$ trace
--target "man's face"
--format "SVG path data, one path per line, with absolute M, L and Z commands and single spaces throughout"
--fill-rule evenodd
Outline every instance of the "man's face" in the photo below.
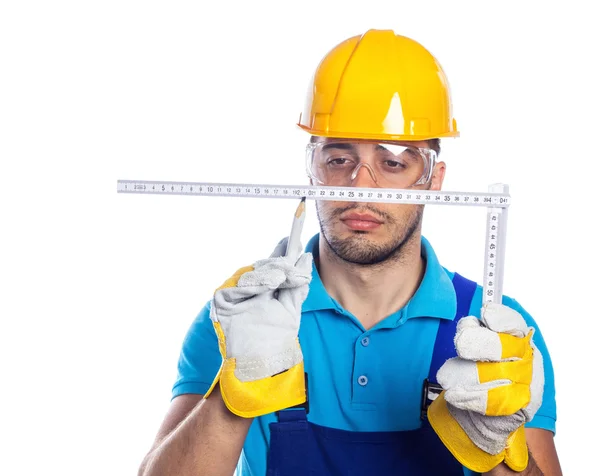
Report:
M 326 201 L 317 201 L 317 212 L 322 234 L 334 254 L 345 261 L 356 264 L 369 265 L 380 263 L 390 259 L 398 258 L 403 245 L 420 229 L 423 211 L 423 205 Z M 385 184 L 376 183 L 367 167 L 361 167 L 351 185 L 357 187 L 374 188 L 379 187 L 392 188 Z M 436 164 L 431 181 L 427 184 L 412 187 L 416 189 L 427 189 L 440 190 L 446 165 L 441 162 Z M 376 144 L 362 141 L 356 148 L 362 162 L 372 163 L 377 153 Z M 398 142 L 398 144 L 424 148 L 429 147 L 426 141 L 413 142 Z

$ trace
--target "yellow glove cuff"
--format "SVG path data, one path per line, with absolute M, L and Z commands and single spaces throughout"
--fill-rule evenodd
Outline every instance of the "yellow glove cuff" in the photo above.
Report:
M 497 455 L 492 455 L 482 450 L 474 444 L 456 420 L 451 416 L 442 392 L 429 407 L 427 413 L 430 424 L 442 442 L 460 463 L 473 471 L 481 473 L 489 471 L 504 461 L 513 471 L 520 472 L 526 469 L 528 462 L 528 452 L 526 443 L 524 427 L 520 427 L 509 436 L 505 449 Z
M 211 394 L 215 386 L 219 382 L 222 397 L 228 409 L 233 413 L 241 417 L 250 418 L 263 415 L 302 404 L 306 401 L 305 379 L 303 361 L 280 374 L 254 381 L 242 382 L 235 377 L 236 358 L 226 358 L 225 343 L 225 338 L 219 323 L 213 323 L 218 337 L 220 351 L 224 360 L 210 388 L 204 396 L 205 399 Z

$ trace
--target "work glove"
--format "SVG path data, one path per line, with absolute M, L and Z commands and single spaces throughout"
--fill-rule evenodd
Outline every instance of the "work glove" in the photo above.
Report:
M 527 326 L 521 315 L 509 307 L 493 303 L 486 303 L 482 309 L 482 319 L 471 316 L 460 319 L 454 341 L 458 357 L 447 360 L 437 373 L 437 379 L 443 390 L 428 409 L 429 422 L 444 444 L 461 464 L 474 471 L 484 473 L 503 462 L 513 470 L 519 472 L 524 470 L 528 463 L 528 452 L 523 425 L 532 419 L 542 403 L 544 380 L 542 355 L 531 340 L 535 329 Z
M 209 396 L 218 381 L 221 394 L 228 409 L 234 414 L 244 417 L 255 417 L 301 404 L 306 401 L 306 395 L 303 358 L 298 339 L 302 304 L 308 293 L 308 287 L 312 274 L 312 253 L 303 253 L 300 244 L 286 254 L 288 239 L 284 238 L 277 246 L 269 258 L 257 261 L 251 266 L 241 268 L 220 287 L 216 290 L 212 299 L 210 317 L 218 337 L 219 347 L 223 360 L 221 367 L 205 398 Z

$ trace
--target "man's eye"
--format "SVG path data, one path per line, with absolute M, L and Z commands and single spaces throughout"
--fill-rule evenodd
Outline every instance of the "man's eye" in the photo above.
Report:
M 349 161 L 348 159 L 341 157 L 343 158 L 331 158 L 328 160 L 328 164 L 338 166 L 345 165 L 350 162 Z
M 406 167 L 404 163 L 398 161 L 392 160 L 386 160 L 385 163 L 387 167 L 392 168 L 404 168 Z

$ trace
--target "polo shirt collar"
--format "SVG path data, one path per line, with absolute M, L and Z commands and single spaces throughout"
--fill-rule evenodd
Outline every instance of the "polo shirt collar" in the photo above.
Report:
M 424 276 L 418 289 L 406 306 L 393 315 L 386 318 L 380 324 L 391 319 L 396 325 L 415 317 L 432 317 L 453 320 L 456 314 L 457 304 L 454 287 L 448 273 L 440 264 L 432 247 L 426 238 L 421 237 L 421 252 L 427 261 Z M 345 311 L 327 292 L 323 284 L 313 260 L 312 277 L 308 294 L 302 306 L 302 312 L 325 310 Z M 315 234 L 307 243 L 305 251 L 313 253 L 313 256 L 318 256 L 319 234 Z

